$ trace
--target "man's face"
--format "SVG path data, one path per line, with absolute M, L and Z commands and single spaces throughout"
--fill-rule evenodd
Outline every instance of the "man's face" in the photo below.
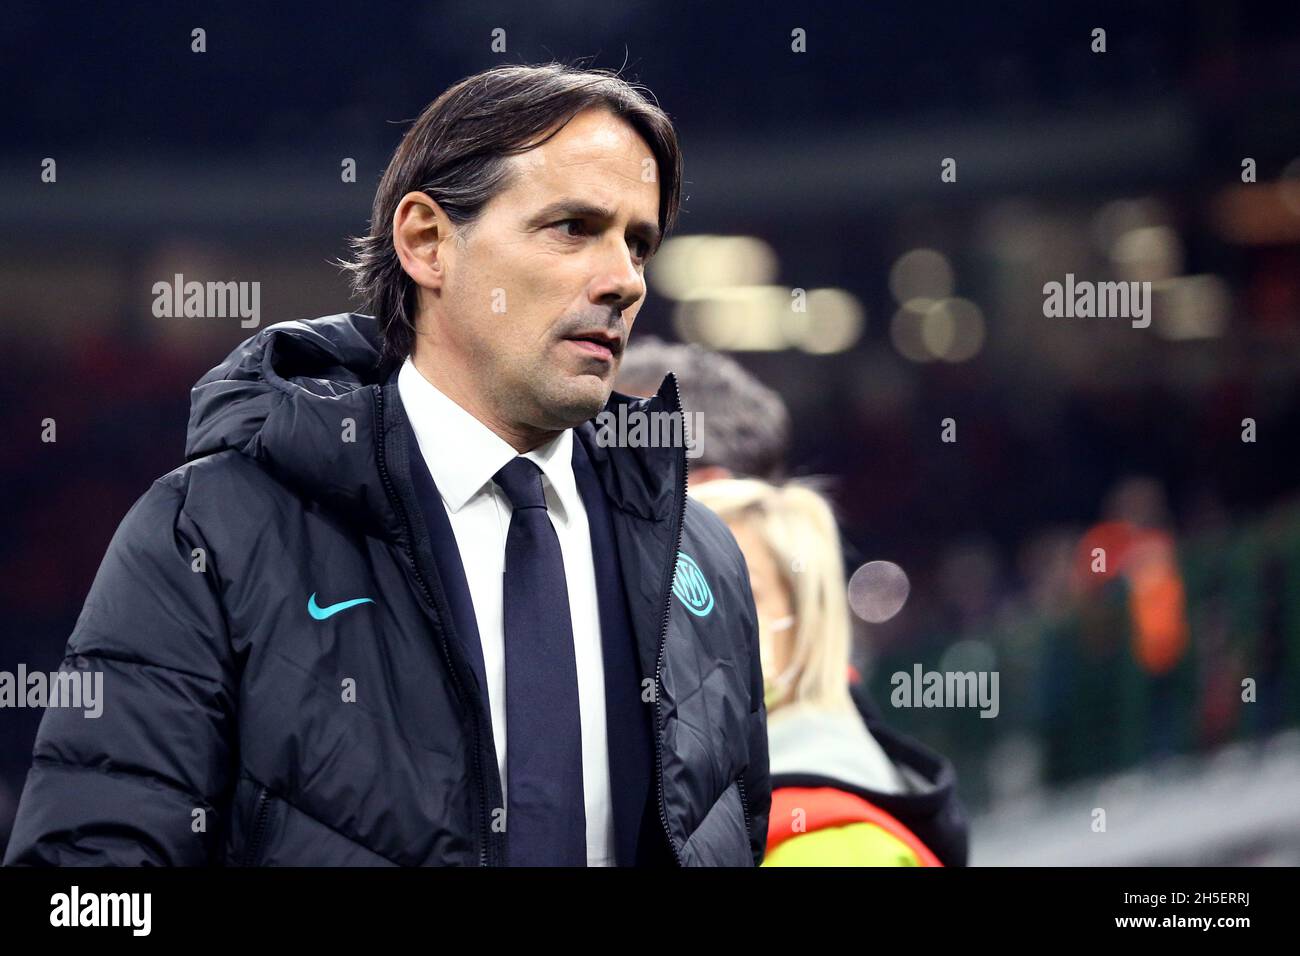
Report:
M 545 144 L 509 159 L 516 169 L 512 184 L 492 199 L 462 241 L 440 242 L 437 253 L 443 276 L 439 290 L 422 289 L 422 302 L 436 328 L 436 346 L 450 351 L 433 362 L 457 362 L 463 369 L 453 377 L 477 384 L 475 401 L 507 424 L 547 430 L 570 428 L 596 415 L 608 400 L 631 328 L 645 297 L 644 267 L 658 240 L 659 172 L 647 143 L 627 123 L 602 108 L 581 111 Z M 577 336 L 606 336 L 605 346 L 579 341 Z

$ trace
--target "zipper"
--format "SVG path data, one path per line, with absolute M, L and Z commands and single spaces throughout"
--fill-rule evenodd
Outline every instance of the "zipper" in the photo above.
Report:
M 262 786 L 259 791 L 254 817 L 253 826 L 244 856 L 244 866 L 253 866 L 257 860 L 269 818 L 271 793 L 268 787 Z
M 683 442 L 681 453 L 682 471 L 682 481 L 679 487 L 680 503 L 677 513 L 675 544 L 670 554 L 664 590 L 664 607 L 660 632 L 656 669 L 655 718 L 654 732 L 656 765 L 656 776 L 659 816 L 676 864 L 680 867 L 684 866 L 680 851 L 672 836 L 667 816 L 663 780 L 663 766 L 662 743 L 660 735 L 660 704 L 665 646 L 671 607 L 671 590 L 684 530 L 684 517 L 689 464 L 685 446 L 685 433 L 686 421 L 681 409 L 680 387 L 675 374 L 673 378 L 677 409 L 682 414 Z
M 374 388 L 377 422 L 379 435 L 376 442 L 379 471 L 386 494 L 397 507 L 406 531 L 404 550 L 408 556 L 427 606 L 432 607 L 443 625 L 439 630 L 441 649 L 459 699 L 465 702 L 469 699 L 451 657 L 447 634 L 452 625 L 450 613 L 444 614 L 439 610 L 446 603 L 439 604 L 435 597 L 435 593 L 422 571 L 413 546 L 414 534 L 410 516 L 392 484 L 386 463 L 385 434 L 382 387 L 377 384 Z M 481 730 L 477 706 L 468 706 L 473 722 L 473 758 L 475 777 L 478 782 L 481 800 L 479 819 L 479 867 L 488 866 L 489 824 L 487 806 L 490 800 L 481 762 Z M 437 594 L 442 597 L 440 587 Z
M 752 827 L 748 805 L 747 796 L 745 790 L 742 770 L 741 776 L 737 777 L 736 782 L 741 803 L 747 839 L 752 838 Z

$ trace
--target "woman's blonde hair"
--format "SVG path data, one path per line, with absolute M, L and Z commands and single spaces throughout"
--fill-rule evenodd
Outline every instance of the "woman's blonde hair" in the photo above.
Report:
M 831 506 L 821 494 L 807 485 L 794 480 L 778 487 L 756 479 L 722 479 L 691 486 L 690 495 L 730 524 L 744 524 L 755 531 L 771 551 L 790 595 L 796 625 L 791 660 L 782 674 L 764 675 L 776 693 L 769 706 L 799 703 L 831 710 L 854 709 L 847 682 L 851 647 L 851 625 L 839 531 Z

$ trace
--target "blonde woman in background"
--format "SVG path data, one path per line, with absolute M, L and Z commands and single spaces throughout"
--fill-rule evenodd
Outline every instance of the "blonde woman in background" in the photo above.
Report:
M 690 495 L 719 515 L 733 532 L 748 564 L 758 619 L 768 715 L 769 755 L 773 789 L 765 866 L 924 866 L 965 865 L 967 824 L 955 791 L 955 776 L 949 761 L 860 713 L 849 688 L 851 625 L 839 532 L 829 503 L 813 489 L 795 482 L 779 487 L 753 479 L 722 479 L 691 486 Z

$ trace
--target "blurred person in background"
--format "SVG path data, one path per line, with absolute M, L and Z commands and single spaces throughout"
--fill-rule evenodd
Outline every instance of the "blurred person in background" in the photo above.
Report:
M 702 417 L 704 435 L 700 436 L 700 456 L 691 462 L 689 476 L 691 485 L 715 479 L 744 476 L 776 482 L 785 478 L 791 433 L 790 415 L 780 395 L 757 380 L 732 358 L 694 344 L 669 343 L 648 335 L 627 347 L 617 382 L 618 391 L 641 397 L 653 397 L 670 368 L 678 378 L 684 408 Z
M 1128 581 L 1133 656 L 1152 675 L 1166 674 L 1182 659 L 1188 640 L 1184 586 L 1177 562 L 1177 549 L 1164 488 L 1158 480 L 1145 477 L 1127 477 L 1115 484 L 1103 507 L 1103 519 L 1085 533 L 1079 545 L 1077 582 L 1079 593 L 1085 597 L 1118 575 Z
M 949 761 L 858 710 L 848 685 L 851 627 L 839 532 L 830 505 L 820 494 L 796 482 L 779 487 L 756 479 L 722 479 L 692 486 L 691 496 L 718 514 L 733 532 L 748 565 L 758 615 L 773 792 L 764 866 L 917 866 L 966 865 L 967 823 L 955 789 L 955 773 Z

